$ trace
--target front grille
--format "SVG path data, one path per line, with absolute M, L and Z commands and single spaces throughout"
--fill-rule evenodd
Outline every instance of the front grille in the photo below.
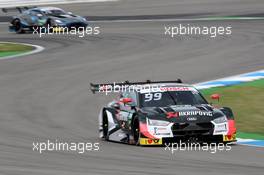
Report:
M 186 123 L 175 123 L 172 127 L 172 131 L 174 136 L 185 136 L 202 135 L 209 135 L 213 130 L 213 124 L 211 123 L 190 123 L 192 124 Z
M 206 122 L 208 123 L 197 123 L 196 125 L 202 128 L 207 129 L 212 129 L 213 128 L 213 124 L 210 122 Z
M 172 126 L 172 130 L 181 130 L 189 126 L 189 124 L 187 123 L 176 123 Z

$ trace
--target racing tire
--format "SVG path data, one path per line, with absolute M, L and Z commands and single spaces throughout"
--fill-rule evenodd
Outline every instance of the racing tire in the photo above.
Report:
M 103 132 L 103 139 L 107 141 L 109 136 L 108 129 L 108 124 L 109 126 L 108 122 L 108 118 L 106 114 L 105 115 L 104 113 L 102 122 Z
M 140 132 L 139 121 L 136 117 L 133 122 L 132 131 L 132 132 L 134 139 L 135 145 L 140 146 L 140 136 L 141 138 Z
M 52 23 L 52 20 L 50 19 L 48 19 L 45 25 L 45 27 L 48 33 L 52 33 L 53 31 L 53 27 L 54 27 Z
M 15 19 L 13 22 L 14 28 L 15 26 L 15 31 L 17 34 L 21 34 L 25 32 L 22 27 L 21 23 L 19 19 Z

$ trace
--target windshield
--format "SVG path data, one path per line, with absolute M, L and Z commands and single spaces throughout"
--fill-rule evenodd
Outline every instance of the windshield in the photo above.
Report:
M 163 92 L 156 92 L 140 93 L 140 101 L 141 107 L 163 107 L 173 105 L 192 105 L 207 104 L 207 102 L 201 95 L 198 91 L 167 91 Z
M 64 15 L 67 13 L 65 11 L 56 9 L 57 10 L 49 10 L 47 13 L 50 15 L 57 16 Z

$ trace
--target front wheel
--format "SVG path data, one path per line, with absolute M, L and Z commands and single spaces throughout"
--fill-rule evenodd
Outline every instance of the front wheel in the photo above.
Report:
M 103 136 L 104 140 L 108 140 L 108 135 L 109 137 L 108 131 L 108 127 L 109 123 L 108 125 L 108 119 L 107 115 L 103 115 L 103 120 L 102 124 L 103 130 Z
M 138 119 L 134 119 L 132 130 L 132 132 L 134 139 L 135 145 L 140 146 L 140 131 L 139 120 Z

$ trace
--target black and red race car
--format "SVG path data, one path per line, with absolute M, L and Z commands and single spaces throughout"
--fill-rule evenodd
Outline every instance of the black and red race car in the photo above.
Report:
M 223 143 L 236 141 L 236 130 L 233 112 L 230 108 L 226 107 L 218 108 L 209 104 L 199 91 L 194 86 L 183 84 L 180 79 L 175 81 L 162 81 L 150 82 L 152 81 L 130 83 L 130 82 L 106 84 L 91 84 L 91 88 L 92 92 L 120 92 L 119 100 L 114 100 L 101 109 L 99 116 L 99 128 L 100 138 L 110 141 L 126 143 L 138 145 L 163 145 L 164 143 L 180 141 L 211 142 Z M 217 99 L 218 95 L 214 94 L 212 98 Z

